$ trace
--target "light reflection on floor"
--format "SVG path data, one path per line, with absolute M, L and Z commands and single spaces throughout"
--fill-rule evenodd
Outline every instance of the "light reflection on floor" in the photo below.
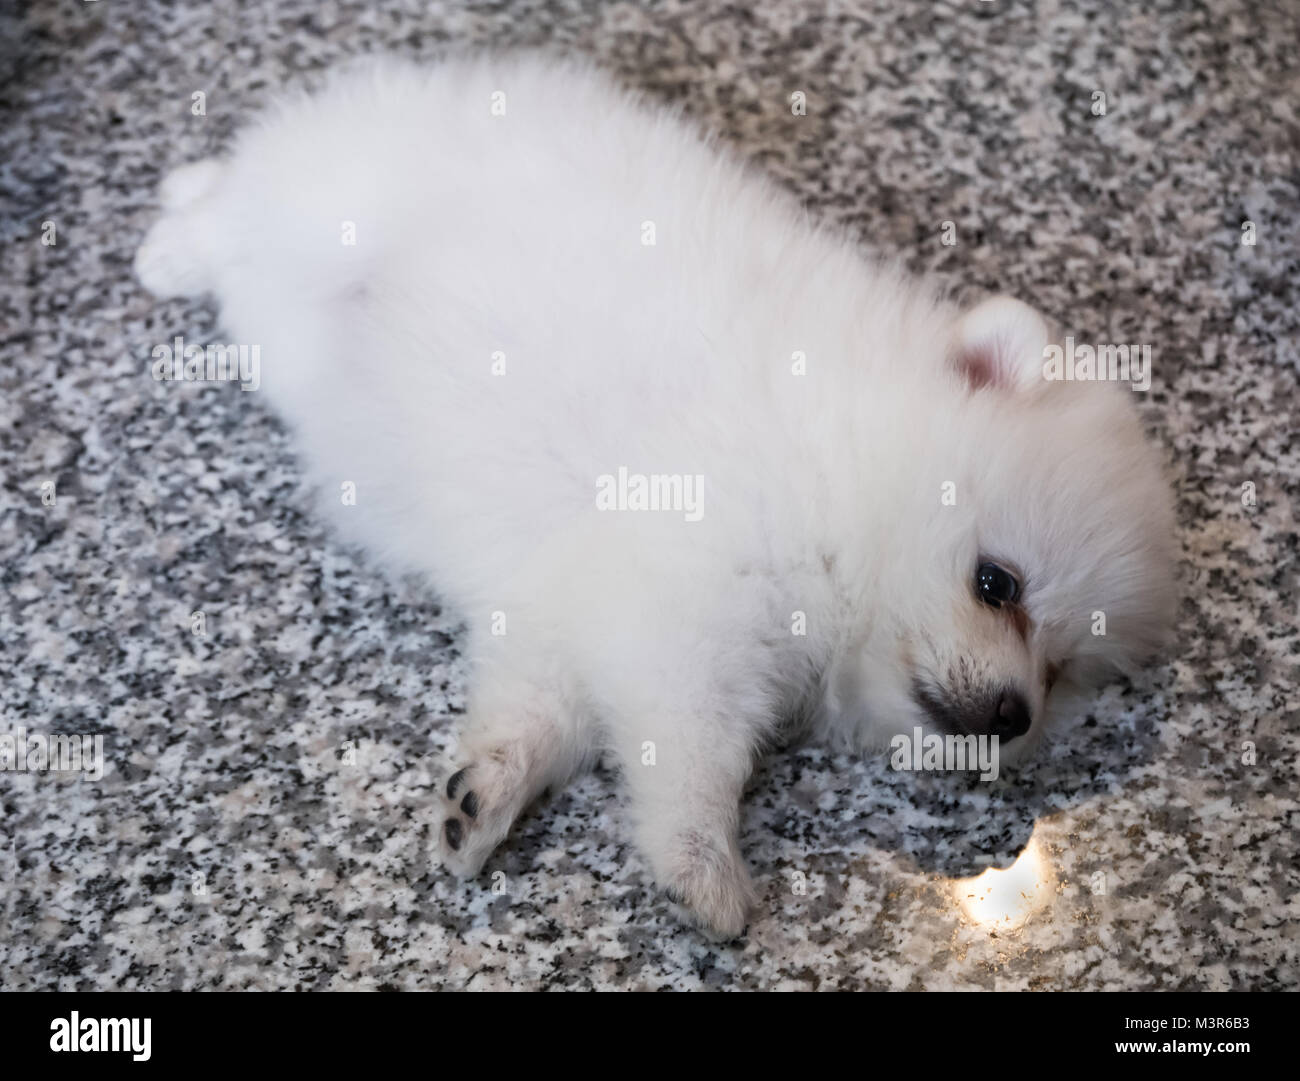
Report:
M 958 880 L 952 884 L 954 897 L 968 918 L 980 926 L 992 930 L 1013 930 L 1023 925 L 1034 913 L 1047 907 L 1055 893 L 1056 875 L 1036 835 L 1029 841 L 1013 865 L 1004 869 L 989 868 L 976 877 Z

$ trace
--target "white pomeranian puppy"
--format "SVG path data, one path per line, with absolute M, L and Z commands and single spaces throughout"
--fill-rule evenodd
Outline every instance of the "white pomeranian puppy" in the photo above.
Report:
M 852 748 L 879 748 L 916 727 L 1030 742 L 1042 731 L 1054 680 L 1085 686 L 1152 653 L 1173 621 L 1173 529 L 1169 490 L 1122 387 L 1044 378 L 1050 329 L 1029 306 L 1001 297 L 961 312 L 926 285 L 868 261 L 849 238 L 813 225 L 795 202 L 680 121 L 582 65 L 506 54 L 445 63 L 428 71 L 389 61 L 337 75 L 319 95 L 291 97 L 242 134 L 229 157 L 182 167 L 163 184 L 164 214 L 138 251 L 137 274 L 156 295 L 215 295 L 232 340 L 261 349 L 261 385 L 289 422 L 344 531 L 397 567 L 422 571 L 467 620 L 476 672 L 465 731 L 438 816 L 444 864 L 474 876 L 528 803 L 607 751 L 621 760 L 640 844 L 660 884 L 714 934 L 740 934 L 755 896 L 737 841 L 739 802 L 757 753 L 799 727 Z

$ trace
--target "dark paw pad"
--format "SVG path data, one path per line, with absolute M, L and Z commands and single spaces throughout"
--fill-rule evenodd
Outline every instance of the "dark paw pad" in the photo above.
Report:
M 467 768 L 462 768 L 454 773 L 448 780 L 446 788 L 446 794 L 448 799 L 455 799 L 456 793 L 460 790 L 467 772 Z
M 448 844 L 454 850 L 459 850 L 463 835 L 462 825 L 458 819 L 450 818 L 444 822 L 444 833 Z
M 464 797 L 460 805 L 462 812 L 472 819 L 476 817 L 479 809 L 479 803 L 477 795 L 474 791 L 468 791 Z

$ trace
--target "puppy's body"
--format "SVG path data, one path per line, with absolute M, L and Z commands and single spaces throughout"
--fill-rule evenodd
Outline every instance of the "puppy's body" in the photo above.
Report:
M 1087 680 L 1150 649 L 1169 618 L 1169 501 L 1125 398 L 1116 388 L 1041 382 L 1045 325 L 1015 301 L 994 301 L 963 315 L 920 285 L 867 263 L 844 238 L 812 228 L 796 205 L 679 123 L 583 68 L 512 57 L 449 63 L 427 72 L 396 65 L 367 68 L 334 81 L 319 97 L 291 100 L 242 136 L 229 161 L 185 167 L 163 188 L 167 212 L 140 249 L 137 270 L 155 293 L 215 293 L 232 342 L 261 345 L 262 386 L 291 424 L 344 530 L 399 565 L 423 571 L 467 619 L 477 671 L 459 771 L 449 782 L 442 837 L 446 863 L 473 874 L 530 800 L 608 748 L 623 761 L 642 846 L 658 878 L 709 927 L 729 935 L 742 929 L 752 890 L 736 844 L 737 804 L 755 752 L 791 716 L 853 746 L 878 746 L 917 723 L 973 731 L 1014 691 L 1040 732 L 1051 671 Z M 604 509 L 597 492 L 620 471 L 703 482 L 698 505 L 656 510 Z M 988 557 L 1014 569 L 1022 588 L 1014 607 L 980 603 L 971 578 Z M 1097 610 L 1107 612 L 1108 634 L 1092 634 Z M 355 506 L 338 498 L 345 483 L 355 484 Z

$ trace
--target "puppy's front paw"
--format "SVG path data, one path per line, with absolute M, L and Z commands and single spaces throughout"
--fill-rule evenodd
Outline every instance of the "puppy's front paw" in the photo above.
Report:
M 687 919 L 713 938 L 724 941 L 739 937 L 745 929 L 749 915 L 757 900 L 751 877 L 734 842 L 724 843 L 699 833 L 687 833 L 676 839 L 670 861 L 671 870 L 662 882 L 669 898 L 684 909 Z
M 442 862 L 448 869 L 463 877 L 472 877 L 478 874 L 487 858 L 507 834 L 518 809 L 518 799 L 509 786 L 509 777 L 490 760 L 483 763 L 472 763 L 452 774 L 445 784 L 440 842 Z

